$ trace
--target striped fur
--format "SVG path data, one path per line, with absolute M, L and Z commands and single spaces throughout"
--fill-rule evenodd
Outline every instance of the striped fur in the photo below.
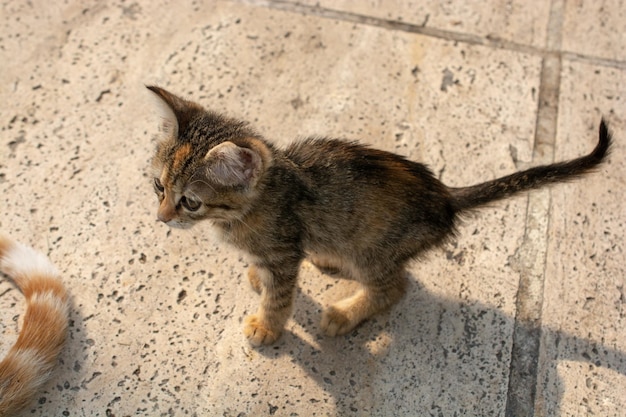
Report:
M 590 154 L 576 159 L 533 168 L 469 187 L 451 188 L 440 182 L 426 166 L 398 155 L 342 140 L 314 137 L 298 141 L 283 149 L 274 146 L 245 123 L 201 108 L 160 88 L 148 87 L 160 99 L 166 134 L 159 142 L 153 162 L 154 187 L 159 201 L 158 218 L 171 227 L 187 228 L 204 219 L 210 220 L 225 239 L 251 255 L 252 265 L 248 273 L 249 281 L 262 298 L 258 310 L 244 320 L 244 333 L 252 345 L 268 344 L 276 341 L 291 313 L 299 267 L 305 256 L 322 270 L 358 281 L 361 285 L 355 294 L 330 306 L 323 312 L 320 327 L 329 336 L 348 333 L 361 322 L 394 305 L 404 294 L 407 284 L 405 268 L 408 262 L 441 245 L 455 235 L 459 217 L 467 212 L 524 191 L 578 178 L 597 169 L 610 152 L 611 135 L 605 122 L 601 121 L 597 146 Z
M 31 248 L 16 242 L 0 234 L 0 271 L 9 276 L 24 295 L 27 301 L 27 306 L 22 328 L 15 344 L 0 364 L 0 417 L 11 416 L 28 405 L 36 394 L 51 376 L 66 338 L 69 312 L 68 295 L 60 279 L 59 274 L 47 257 Z

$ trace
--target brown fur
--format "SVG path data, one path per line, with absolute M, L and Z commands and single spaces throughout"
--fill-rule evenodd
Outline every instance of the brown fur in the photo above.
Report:
M 171 226 L 186 228 L 203 219 L 210 219 L 226 239 L 251 255 L 253 263 L 248 274 L 252 287 L 261 294 L 261 303 L 257 312 L 245 320 L 244 334 L 253 345 L 272 343 L 278 338 L 291 313 L 298 270 L 301 262 L 307 256 L 324 271 L 337 273 L 360 282 L 361 288 L 353 296 L 338 302 L 323 312 L 321 328 L 329 335 L 345 334 L 364 320 L 396 303 L 404 294 L 408 282 L 404 272 L 406 263 L 453 236 L 459 214 L 499 199 L 533 188 L 578 177 L 596 168 L 606 158 L 611 139 L 605 124 L 601 122 L 599 143 L 591 154 L 571 161 L 536 168 L 467 188 L 450 188 L 438 181 L 427 167 L 394 154 L 366 147 L 356 143 L 324 138 L 312 138 L 297 142 L 283 150 L 276 148 L 244 123 L 201 108 L 158 87 L 147 87 L 156 95 L 160 107 L 165 109 L 166 136 L 160 141 L 153 162 L 155 189 L 162 205 L 167 201 L 167 216 L 159 211 L 159 218 Z
M 0 417 L 8 417 L 26 407 L 52 374 L 58 356 L 65 341 L 68 324 L 68 297 L 65 289 L 53 267 L 46 258 L 0 234 L 0 270 L 11 277 L 27 299 L 27 306 L 23 321 L 23 325 L 16 342 L 0 364 Z M 16 261 L 22 262 L 16 265 Z

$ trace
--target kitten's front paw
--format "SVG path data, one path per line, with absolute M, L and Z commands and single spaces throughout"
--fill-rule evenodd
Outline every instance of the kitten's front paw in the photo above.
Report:
M 280 336 L 281 331 L 276 331 L 269 328 L 265 325 L 257 314 L 246 317 L 244 325 L 244 333 L 249 342 L 254 346 L 258 346 L 270 344 L 276 341 Z
M 347 333 L 359 324 L 350 319 L 346 313 L 335 307 L 332 306 L 323 312 L 321 323 L 320 325 L 325 334 L 329 336 L 335 336 L 345 334 Z
M 257 267 L 253 265 L 249 267 L 248 272 L 248 279 L 253 290 L 259 294 L 261 294 L 262 290 L 262 286 Z

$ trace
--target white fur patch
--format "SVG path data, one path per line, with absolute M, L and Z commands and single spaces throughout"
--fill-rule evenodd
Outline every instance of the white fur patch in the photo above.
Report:
M 154 92 L 150 91 L 149 95 L 157 110 L 158 115 L 161 117 L 162 121 L 161 129 L 167 137 L 174 137 L 178 135 L 178 123 L 177 118 L 174 112 L 170 106 L 160 97 Z
M 13 242 L 0 260 L 0 270 L 13 277 L 38 275 L 53 276 L 59 276 L 58 271 L 45 255 L 27 246 L 17 242 Z
M 272 272 L 266 268 L 258 266 L 257 266 L 256 270 L 257 276 L 259 280 L 265 288 L 266 287 L 273 287 L 274 282 Z
M 41 304 L 45 305 L 48 309 L 53 310 L 59 313 L 63 317 L 67 316 L 68 312 L 68 306 L 67 302 L 60 298 L 58 295 L 51 291 L 46 291 L 44 292 L 34 292 L 29 300 L 29 304 Z
M 29 391 L 38 389 L 49 378 L 53 363 L 47 363 L 44 359 L 39 351 L 35 349 L 20 349 L 13 352 L 5 359 L 15 362 L 22 373 L 32 378 L 21 381 L 24 386 L 23 389 Z

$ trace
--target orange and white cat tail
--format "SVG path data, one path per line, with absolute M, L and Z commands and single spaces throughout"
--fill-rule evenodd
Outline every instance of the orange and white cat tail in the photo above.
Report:
M 11 277 L 26 298 L 27 306 L 22 328 L 15 344 L 0 364 L 0 417 L 8 417 L 27 406 L 35 395 L 52 374 L 67 335 L 69 309 L 68 296 L 56 269 L 46 256 L 1 234 L 0 235 L 0 271 Z

